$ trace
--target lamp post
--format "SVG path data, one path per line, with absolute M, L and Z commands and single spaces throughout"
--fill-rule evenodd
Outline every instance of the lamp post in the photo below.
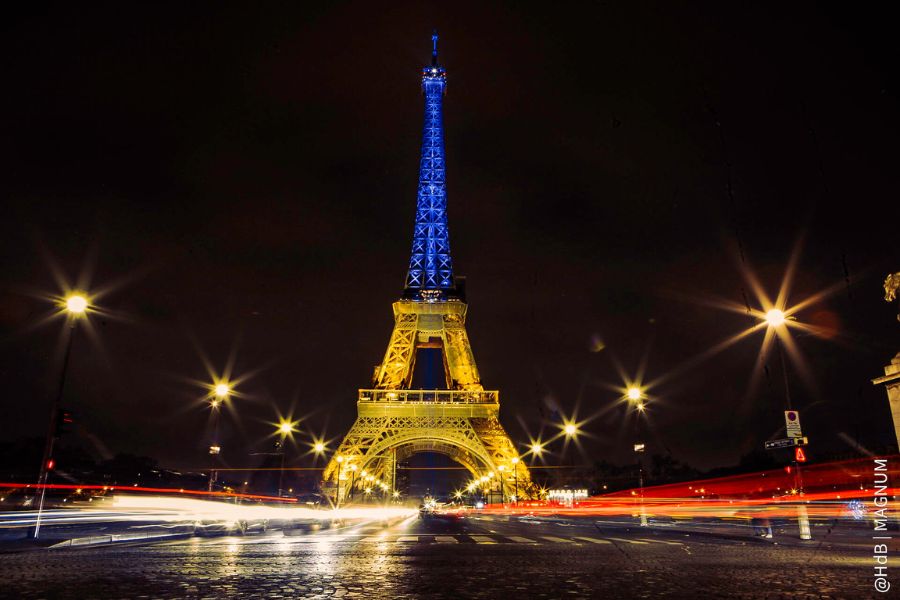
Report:
M 627 400 L 632 404 L 636 412 L 634 451 L 636 455 L 638 468 L 639 484 L 640 520 L 640 526 L 647 527 L 648 523 L 644 502 L 644 492 L 643 467 L 641 455 L 644 453 L 645 445 L 641 438 L 641 422 L 645 408 L 643 391 L 638 387 L 632 386 L 627 389 L 626 396 Z
M 348 501 L 352 501 L 355 482 L 356 473 L 359 467 L 355 464 L 350 464 L 348 468 L 350 469 L 351 473 L 351 479 L 350 484 L 348 490 L 348 498 L 347 496 Z
M 774 329 L 775 343 L 777 347 L 783 375 L 785 402 L 787 410 L 792 410 L 792 406 L 789 385 L 786 362 L 779 329 L 785 327 L 788 316 L 778 308 L 773 308 L 766 313 L 764 318 L 769 329 Z M 798 523 L 801 539 L 808 540 L 812 539 L 807 509 L 802 502 L 797 505 L 798 515 Z M 799 497 L 803 497 L 803 483 L 801 470 L 799 462 L 792 460 L 792 465 L 794 469 L 795 488 Z
M 230 385 L 221 381 L 213 387 L 213 396 L 210 405 L 212 411 L 213 429 L 213 436 L 212 443 L 209 448 L 209 454 L 213 457 L 208 482 L 208 491 L 213 492 L 216 480 L 217 482 L 217 470 L 215 469 L 216 457 L 220 456 L 221 448 L 218 437 L 219 438 L 220 407 L 227 400 L 231 390 Z
M 344 460 L 343 456 L 337 455 L 336 460 L 338 463 L 338 470 L 336 486 L 335 497 L 335 508 L 339 508 L 340 503 L 341 489 L 341 481 L 342 469 Z
M 530 448 L 530 451 L 534 459 L 535 458 L 541 458 L 544 449 L 544 445 L 539 441 L 532 441 Z M 532 459 L 531 463 L 533 464 L 534 460 Z M 534 487 L 531 488 L 534 490 Z
M 68 368 L 77 320 L 85 315 L 89 307 L 89 299 L 82 293 L 72 293 L 66 297 L 62 305 L 67 321 L 67 337 L 64 358 L 56 395 L 51 406 L 47 435 L 38 481 L 38 486 L 40 490 L 40 497 L 33 536 L 34 539 L 38 539 L 40 530 L 42 514 L 49 475 L 54 465 L 53 453 L 56 438 L 60 423 L 61 402 Z
M 293 422 L 282 420 L 278 426 L 278 432 L 281 436 L 276 444 L 280 454 L 280 464 L 278 486 L 278 494 L 279 498 L 282 497 L 283 489 L 283 482 L 285 455 L 285 441 L 288 435 L 290 435 L 295 431 Z
M 519 499 L 518 494 L 518 481 L 517 483 L 518 475 L 518 464 L 521 460 L 517 457 L 514 457 L 510 460 L 513 466 L 514 476 L 514 500 L 515 506 L 518 506 Z

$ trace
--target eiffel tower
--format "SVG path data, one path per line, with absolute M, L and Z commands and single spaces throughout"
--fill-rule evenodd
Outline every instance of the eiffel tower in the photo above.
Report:
M 375 367 L 371 389 L 359 389 L 357 418 L 322 474 L 326 487 L 332 490 L 337 504 L 358 489 L 386 493 L 395 490 L 397 463 L 419 452 L 443 453 L 467 469 L 479 483 L 478 488 L 500 489 L 505 497 L 533 495 L 533 487 L 528 469 L 499 421 L 499 392 L 483 389 L 465 326 L 467 309 L 464 278 L 453 276 L 447 223 L 442 103 L 446 88 L 446 72 L 437 62 L 437 35 L 432 35 L 432 62 L 421 71 L 425 110 L 413 246 L 402 299 L 393 303 L 394 328 L 382 363 Z M 423 349 L 440 349 L 447 389 L 410 390 L 418 352 Z

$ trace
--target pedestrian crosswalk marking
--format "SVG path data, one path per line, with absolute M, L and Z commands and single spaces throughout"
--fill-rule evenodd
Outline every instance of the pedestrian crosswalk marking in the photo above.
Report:
M 532 538 L 519 536 L 495 534 L 491 535 L 469 535 L 461 541 L 472 541 L 478 544 L 518 543 L 522 544 L 557 543 L 581 544 L 588 543 L 601 545 L 616 542 L 638 545 L 658 544 L 673 545 L 685 545 L 681 542 L 668 540 L 644 538 L 628 538 L 608 537 L 600 538 L 580 536 L 569 538 L 553 536 L 536 536 Z M 296 543 L 329 543 L 350 542 L 411 544 L 420 542 L 427 542 L 457 544 L 462 540 L 455 535 L 437 535 L 431 536 L 384 534 L 374 536 L 362 536 L 358 534 L 347 534 L 313 535 L 301 537 L 296 537 L 291 540 Z
M 470 536 L 477 544 L 496 544 L 497 542 L 495 539 L 489 536 L 481 535 L 472 535 Z

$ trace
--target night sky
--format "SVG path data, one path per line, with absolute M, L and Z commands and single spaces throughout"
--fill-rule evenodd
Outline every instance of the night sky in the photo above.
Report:
M 514 440 L 525 443 L 554 409 L 590 420 L 578 462 L 631 460 L 623 411 L 616 404 L 617 361 L 632 375 L 646 356 L 646 381 L 665 380 L 650 390 L 651 449 L 704 468 L 730 464 L 779 432 L 784 401 L 780 365 L 773 355 L 753 392 L 748 392 L 762 338 L 758 333 L 688 369 L 689 360 L 751 324 L 748 315 L 713 307 L 715 303 L 759 306 L 741 271 L 751 268 L 773 296 L 795 246 L 803 238 L 789 304 L 829 288 L 833 293 L 797 314 L 797 320 L 824 327 L 828 336 L 794 336 L 811 377 L 789 360 L 788 376 L 814 459 L 853 451 L 852 443 L 883 452 L 893 437 L 885 392 L 869 383 L 900 348 L 897 308 L 882 301 L 883 276 L 900 269 L 896 180 L 898 101 L 890 18 L 874 9 L 854 15 L 810 4 L 600 3 L 555 9 L 553 4 L 373 3 L 289 3 L 264 4 L 70 5 L 5 15 L 2 36 L 0 286 L 0 440 L 42 436 L 60 367 L 62 320 L 34 326 L 53 306 L 39 295 L 59 293 L 50 263 L 72 280 L 89 268 L 92 289 L 114 288 L 97 301 L 110 315 L 93 315 L 94 339 L 78 329 L 64 403 L 79 414 L 80 438 L 99 458 L 122 451 L 149 455 L 174 468 L 205 465 L 207 411 L 200 405 L 205 355 L 220 372 L 233 353 L 235 376 L 247 375 L 223 424 L 223 456 L 230 465 L 254 464 L 249 452 L 264 450 L 278 412 L 304 418 L 300 427 L 338 439 L 355 419 L 356 388 L 368 387 L 373 366 L 381 361 L 393 324 L 390 304 L 402 293 L 412 236 L 422 115 L 419 71 L 429 60 L 431 29 L 439 29 L 441 62 L 449 72 L 445 111 L 450 231 L 455 272 L 468 278 L 469 334 L 485 388 L 501 390 L 501 418 Z

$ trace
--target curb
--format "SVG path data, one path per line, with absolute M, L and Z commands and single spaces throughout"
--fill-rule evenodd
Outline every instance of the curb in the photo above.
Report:
M 111 544 L 139 543 L 188 538 L 195 536 L 193 533 L 173 533 L 171 534 L 115 534 L 74 538 L 53 544 L 45 548 L 48 550 L 60 549 L 67 548 L 80 548 Z

